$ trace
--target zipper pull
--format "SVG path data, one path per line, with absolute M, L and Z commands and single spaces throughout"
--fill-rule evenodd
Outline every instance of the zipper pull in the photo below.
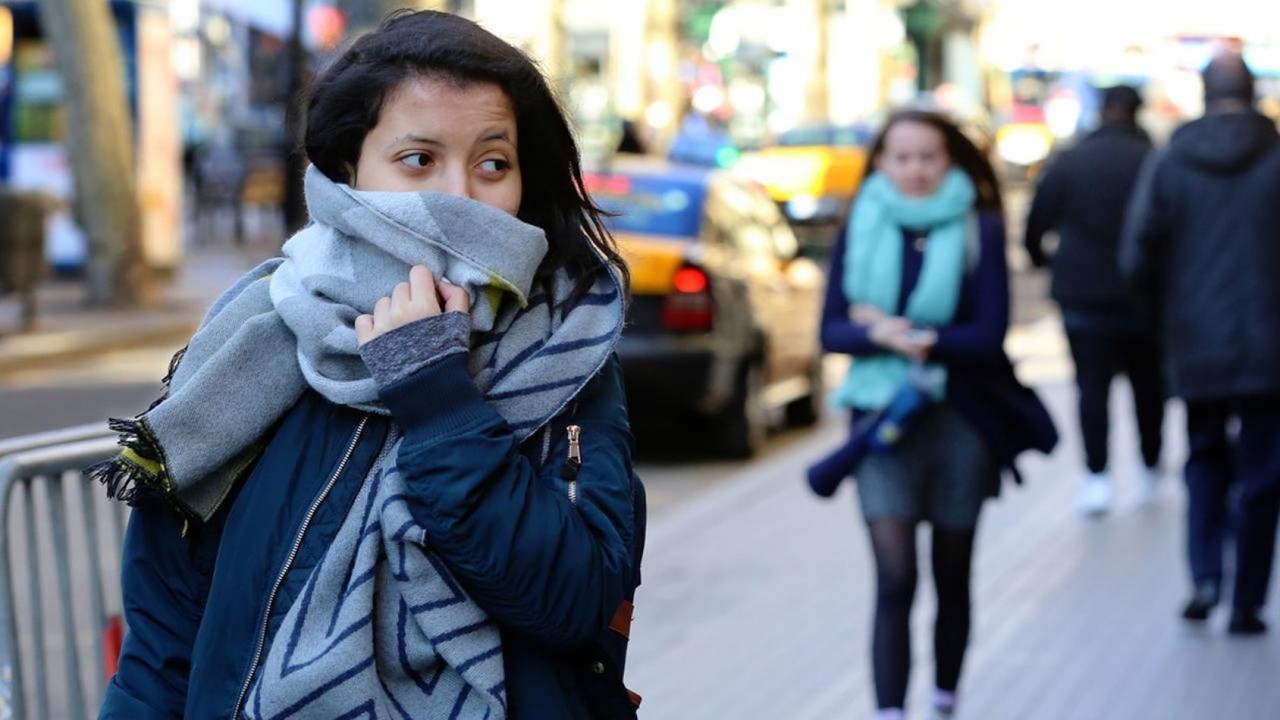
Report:
M 570 502 L 576 505 L 577 495 L 577 478 L 581 462 L 581 452 L 580 443 L 581 427 L 576 425 L 570 425 L 566 428 L 569 444 L 568 457 L 561 470 L 561 476 L 568 484 L 567 491 Z
M 581 450 L 580 445 L 581 427 L 577 425 L 570 425 L 566 428 L 569 444 L 568 457 L 569 461 L 579 465 L 581 464 Z

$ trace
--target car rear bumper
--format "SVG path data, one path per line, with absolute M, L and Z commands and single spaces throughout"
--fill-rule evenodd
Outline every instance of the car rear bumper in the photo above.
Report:
M 717 357 L 706 337 L 675 337 L 643 336 L 631 337 L 624 335 L 619 342 L 617 349 L 630 402 L 634 405 L 655 403 L 696 409 L 704 406 L 711 389 L 713 370 Z

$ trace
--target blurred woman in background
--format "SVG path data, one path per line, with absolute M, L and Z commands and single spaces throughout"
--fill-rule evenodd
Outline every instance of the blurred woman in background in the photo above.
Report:
M 934 713 L 942 719 L 953 715 L 971 618 L 970 579 L 976 526 L 983 501 L 998 492 L 1002 468 L 1012 469 L 1014 456 L 1031 446 L 1047 451 L 1056 439 L 1050 419 L 1037 397 L 1018 383 L 1002 347 L 1009 320 L 1008 276 L 1000 190 L 989 162 L 951 120 L 931 112 L 911 110 L 892 115 L 872 145 L 868 169 L 847 226 L 834 246 L 822 322 L 824 350 L 852 355 L 854 360 L 836 401 L 858 418 L 884 409 L 915 368 L 924 365 L 937 380 L 932 403 L 912 419 L 903 436 L 886 451 L 868 454 L 853 468 L 861 510 L 868 529 L 878 577 L 872 656 L 879 719 L 904 718 L 910 666 L 909 620 L 917 582 L 917 528 L 922 522 L 931 526 L 931 555 L 938 607 L 934 633 L 935 667 Z

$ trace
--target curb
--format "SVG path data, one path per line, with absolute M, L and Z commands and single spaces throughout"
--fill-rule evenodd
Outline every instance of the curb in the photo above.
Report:
M 144 321 L 137 320 L 113 327 L 108 322 L 97 328 L 80 328 L 0 337 L 0 373 L 8 373 L 35 368 L 45 364 L 85 358 L 117 350 L 135 349 L 142 346 L 172 343 L 175 351 L 190 338 L 197 328 L 199 319 L 175 317 Z

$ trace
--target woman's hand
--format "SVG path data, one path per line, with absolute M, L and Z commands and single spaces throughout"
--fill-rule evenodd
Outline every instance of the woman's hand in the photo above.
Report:
M 849 313 L 850 318 L 854 323 L 862 325 L 872 325 L 881 320 L 891 317 L 874 305 L 864 304 L 859 304 L 852 306 Z
M 884 317 L 872 323 L 869 333 L 869 338 L 879 346 L 915 361 L 924 361 L 937 340 L 936 331 L 914 327 L 910 320 L 900 317 Z
M 429 269 L 418 264 L 411 269 L 408 282 L 397 283 L 390 297 L 382 297 L 375 305 L 373 313 L 358 316 L 354 325 L 359 345 L 363 345 L 373 339 L 392 330 L 417 321 L 451 311 L 469 312 L 470 298 L 465 289 L 445 281 L 437 282 Z

